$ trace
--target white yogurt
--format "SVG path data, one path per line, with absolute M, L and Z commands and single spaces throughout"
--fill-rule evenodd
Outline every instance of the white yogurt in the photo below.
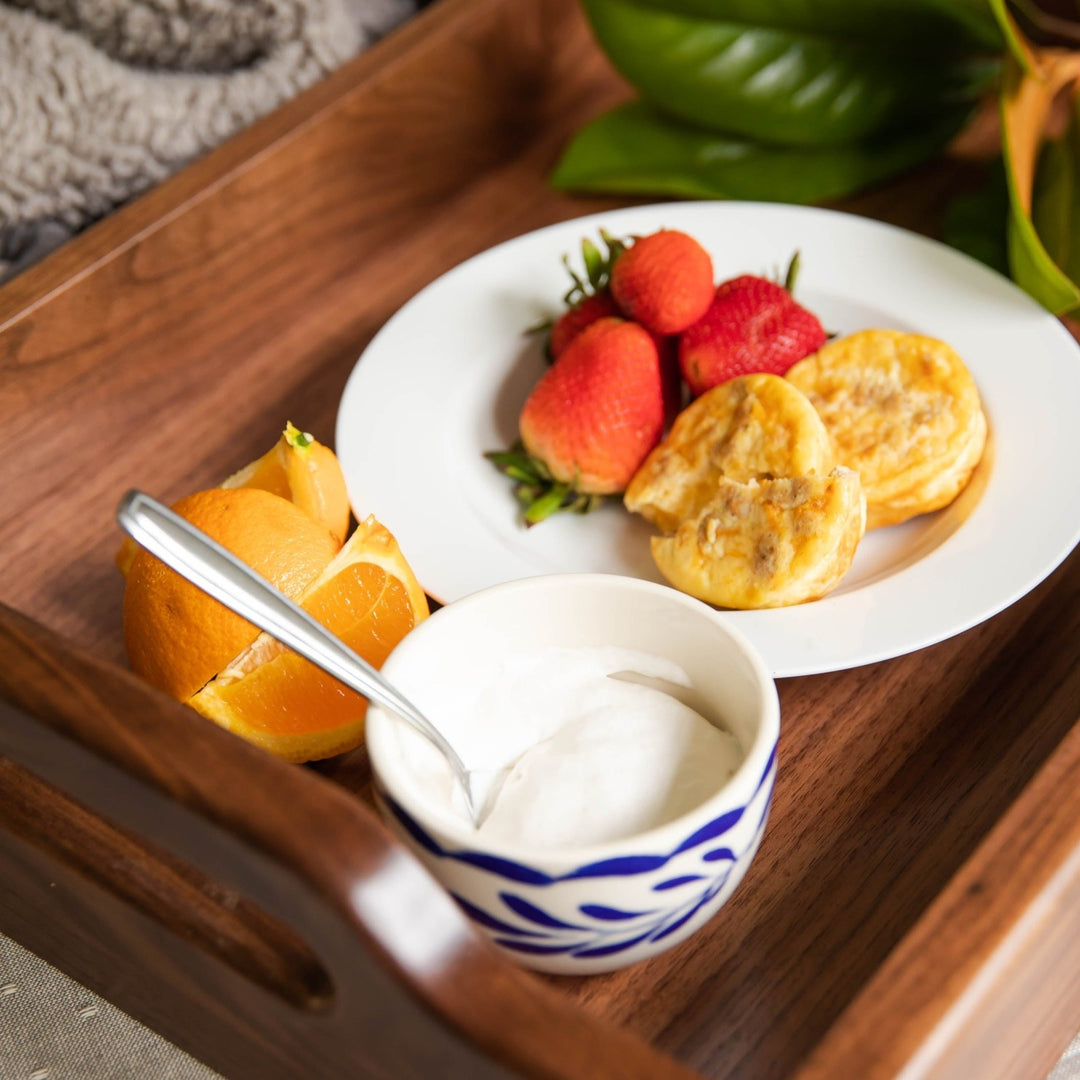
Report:
M 612 646 L 581 649 L 551 649 L 501 664 L 477 690 L 454 701 L 442 698 L 435 719 L 468 767 L 494 785 L 493 802 L 478 834 L 493 841 L 547 848 L 588 845 L 631 836 L 674 820 L 709 798 L 734 774 L 744 755 L 736 738 L 661 690 L 609 678 L 610 673 L 633 671 L 689 687 L 688 675 L 675 663 L 650 654 Z M 404 731 L 401 746 L 405 764 L 425 798 L 468 822 L 464 797 L 441 756 L 423 739 Z M 483 783 L 476 783 L 478 794 L 485 795 Z

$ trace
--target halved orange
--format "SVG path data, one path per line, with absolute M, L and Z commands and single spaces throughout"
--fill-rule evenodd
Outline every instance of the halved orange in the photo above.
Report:
M 350 517 L 350 507 L 344 477 L 334 452 L 289 422 L 275 445 L 263 456 L 227 478 L 219 487 L 226 490 L 239 488 L 263 490 L 284 498 L 293 503 L 330 531 L 340 547 L 347 535 Z M 117 567 L 126 576 L 139 549 L 134 541 L 127 537 L 115 557 Z
M 320 759 L 346 751 L 362 742 L 367 700 L 263 633 L 188 702 L 199 712 L 233 732 L 287 760 L 297 762 Z M 371 516 L 359 525 L 344 547 L 300 598 L 300 605 L 374 666 L 379 668 L 396 644 L 429 613 L 426 597 L 391 533 Z
M 188 700 L 259 635 L 257 628 L 219 603 L 146 551 L 139 548 L 128 572 L 123 607 L 125 644 L 133 671 L 179 700 Z M 215 488 L 188 496 L 174 505 L 173 510 L 223 545 L 291 598 L 299 598 L 334 558 L 340 547 L 329 531 L 288 500 L 263 490 Z

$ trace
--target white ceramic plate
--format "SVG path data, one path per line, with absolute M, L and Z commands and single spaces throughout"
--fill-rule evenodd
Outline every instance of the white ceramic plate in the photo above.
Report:
M 561 514 L 528 531 L 521 527 L 510 484 L 481 454 L 513 442 L 519 409 L 544 368 L 539 342 L 523 335 L 524 328 L 557 311 L 568 280 L 559 260 L 602 226 L 616 234 L 645 234 L 664 226 L 694 234 L 711 253 L 718 281 L 740 273 L 781 271 L 796 248 L 803 254 L 797 296 L 834 332 L 880 327 L 924 333 L 947 341 L 964 357 L 979 386 L 992 431 L 987 454 L 969 487 L 953 505 L 940 512 L 866 534 L 853 566 L 838 588 L 823 600 L 790 608 L 730 613 L 729 617 L 761 651 L 776 677 L 847 668 L 907 653 L 953 635 L 997 613 L 1031 589 L 1066 556 L 1080 537 L 1080 351 L 1060 323 L 1002 276 L 941 244 L 875 221 L 819 209 L 752 203 L 675 203 L 610 212 L 555 225 L 504 243 L 462 264 L 426 288 L 401 309 L 374 338 L 348 381 L 338 414 L 336 444 L 357 516 L 373 513 L 395 534 L 425 589 L 444 604 L 499 581 L 555 572 L 612 572 L 662 581 L 649 555 L 650 526 L 614 502 L 589 516 Z

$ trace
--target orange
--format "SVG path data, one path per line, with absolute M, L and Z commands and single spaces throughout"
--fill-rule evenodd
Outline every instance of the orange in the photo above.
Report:
M 365 699 L 264 633 L 188 703 L 225 728 L 290 761 L 299 762 L 328 757 L 354 747 L 362 741 L 367 703 Z M 427 600 L 392 535 L 371 516 L 359 525 L 349 541 L 300 599 L 300 605 L 375 667 L 380 667 L 396 644 L 428 614 Z
M 267 491 L 293 502 L 313 519 L 328 528 L 340 547 L 347 535 L 350 516 L 350 507 L 344 477 L 334 452 L 289 422 L 275 445 L 263 456 L 227 478 L 219 487 L 226 489 L 249 488 Z M 139 549 L 137 544 L 128 537 L 116 555 L 116 565 L 126 576 Z
M 256 627 L 217 602 L 145 551 L 139 549 L 130 567 L 124 598 L 124 638 L 132 670 L 179 700 L 188 700 L 259 635 Z M 334 557 L 340 547 L 328 530 L 291 502 L 267 491 L 245 488 L 230 490 L 218 488 L 192 494 L 175 504 L 175 511 L 212 537 L 292 598 L 298 598 Z
M 347 535 L 350 516 L 350 507 L 344 478 L 335 453 L 308 434 L 301 432 L 290 422 L 286 426 L 278 442 L 265 455 L 225 480 L 221 486 L 225 488 L 255 488 L 269 491 L 290 500 L 328 528 L 340 545 Z

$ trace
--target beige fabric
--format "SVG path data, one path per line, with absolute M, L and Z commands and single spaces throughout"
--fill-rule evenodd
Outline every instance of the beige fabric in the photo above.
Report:
M 0 1080 L 204 1080 L 218 1080 L 219 1075 L 0 934 Z
M 1080 1035 L 1079 1033 L 1051 1073 L 1047 1080 L 1080 1080 Z
M 0 282 L 60 243 L 70 235 L 150 187 L 319 79 L 416 9 L 415 0 L 0 0 Z

